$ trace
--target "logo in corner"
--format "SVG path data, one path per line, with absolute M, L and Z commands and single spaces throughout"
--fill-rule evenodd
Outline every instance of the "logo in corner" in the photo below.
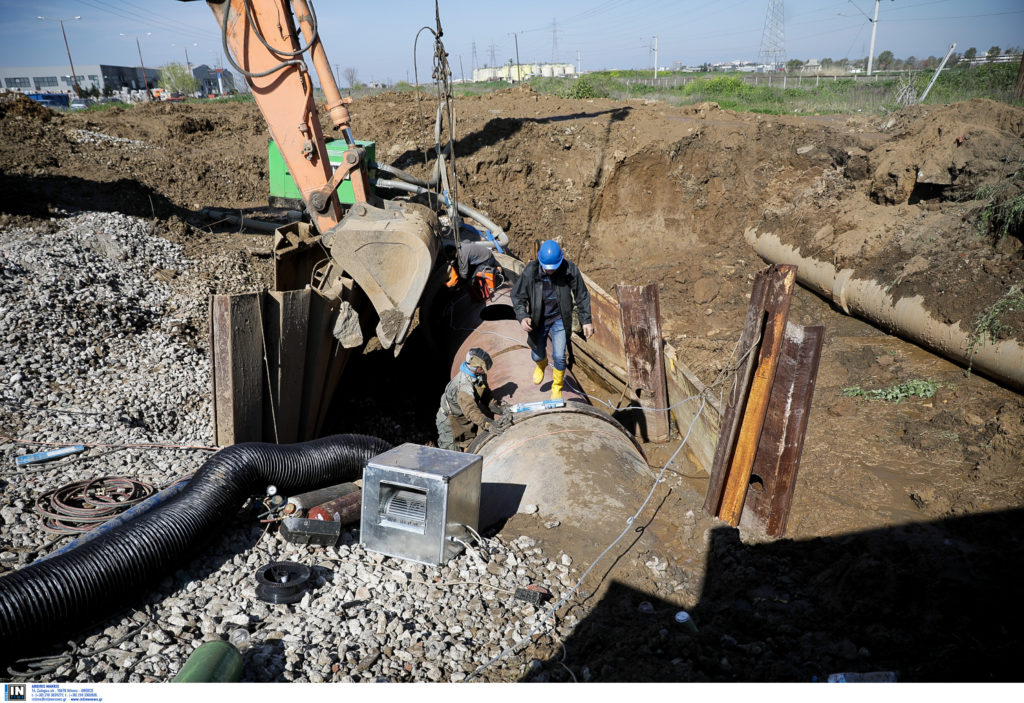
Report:
M 4 701 L 26 701 L 27 699 L 26 693 L 27 689 L 27 684 L 4 684 L 5 694 Z

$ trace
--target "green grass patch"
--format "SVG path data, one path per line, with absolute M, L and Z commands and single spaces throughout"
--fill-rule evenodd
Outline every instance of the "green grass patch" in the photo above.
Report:
M 982 313 L 976 317 L 968 343 L 967 353 L 968 359 L 972 359 L 977 347 L 986 341 L 994 343 L 1009 337 L 1018 331 L 1014 326 L 1005 323 L 1004 319 L 1007 314 L 1014 312 L 1024 312 L 1024 287 L 1020 284 L 1015 284 L 995 303 Z
M 911 83 L 914 97 L 922 94 L 935 72 L 931 70 L 912 74 L 885 74 L 868 79 L 862 78 L 792 74 L 706 73 L 660 72 L 656 80 L 652 71 L 618 71 L 590 72 L 579 78 L 535 78 L 529 80 L 530 86 L 538 92 L 570 97 L 571 85 L 586 79 L 587 90 L 581 89 L 580 97 L 609 97 L 615 99 L 647 98 L 682 105 L 713 101 L 725 109 L 772 114 L 792 113 L 824 114 L 881 113 L 898 110 L 897 95 L 902 85 Z M 972 67 L 946 67 L 927 96 L 927 104 L 940 104 L 980 98 L 987 98 L 1024 106 L 1024 102 L 1012 98 L 1017 70 L 1016 62 Z
M 881 400 L 898 403 L 911 397 L 932 398 L 941 384 L 930 380 L 915 379 L 902 383 L 893 385 L 887 388 L 865 390 L 859 386 L 846 387 L 841 390 L 841 395 L 849 397 L 863 397 L 873 400 Z

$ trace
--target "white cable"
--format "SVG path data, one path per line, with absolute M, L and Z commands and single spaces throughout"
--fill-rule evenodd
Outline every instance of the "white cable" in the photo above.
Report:
M 489 661 L 481 666 L 465 680 L 470 681 L 478 676 L 491 665 L 509 655 L 525 643 L 531 640 L 533 636 L 558 609 L 578 590 L 582 583 L 594 568 L 601 560 L 630 530 L 637 519 L 650 501 L 658 484 L 662 481 L 664 474 L 688 440 L 696 421 L 701 415 L 706 405 L 706 399 L 702 397 L 702 405 L 691 422 L 685 436 L 673 454 L 661 469 L 652 486 L 647 496 L 639 508 L 626 522 L 626 526 L 617 538 L 597 557 L 574 585 L 555 603 L 530 631 L 527 635 L 501 652 Z

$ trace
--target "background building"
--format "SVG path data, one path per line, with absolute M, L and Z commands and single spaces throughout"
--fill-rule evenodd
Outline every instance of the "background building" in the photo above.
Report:
M 473 82 L 483 82 L 497 80 L 503 80 L 511 82 L 528 79 L 535 76 L 550 77 L 563 77 L 576 75 L 575 66 L 570 63 L 562 64 L 547 63 L 543 64 L 507 64 L 502 66 L 478 68 L 473 71 Z
M 226 69 L 220 68 L 212 68 L 207 65 L 203 64 L 196 67 L 192 70 L 192 74 L 200 84 L 199 90 L 205 95 L 216 94 L 225 94 L 236 91 L 235 83 L 233 74 Z
M 90 91 L 94 86 L 100 94 L 125 90 L 142 90 L 146 84 L 151 89 L 158 85 L 160 78 L 160 70 L 155 68 L 146 68 L 144 72 L 140 66 L 87 65 L 76 65 L 77 81 L 81 91 Z M 0 67 L 0 83 L 3 89 L 24 92 L 74 92 L 74 81 L 71 75 L 69 66 L 38 66 L 36 67 Z

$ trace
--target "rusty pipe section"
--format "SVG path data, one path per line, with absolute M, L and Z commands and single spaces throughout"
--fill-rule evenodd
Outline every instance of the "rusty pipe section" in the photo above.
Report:
M 922 296 L 906 297 L 894 301 L 884 286 L 876 281 L 856 278 L 853 269 L 838 270 L 831 263 L 803 256 L 800 251 L 784 243 L 773 233 L 758 234 L 755 228 L 746 230 L 745 238 L 759 256 L 769 263 L 798 265 L 797 279 L 801 284 L 835 303 L 845 313 L 863 318 L 902 338 L 979 372 L 1018 391 L 1024 391 L 1024 348 L 1014 340 L 1005 340 L 995 343 L 986 338 L 978 339 L 971 352 L 971 333 L 960 328 L 959 323 L 946 324 L 936 319 L 924 308 Z
M 515 414 L 513 425 L 499 434 L 482 433 L 467 450 L 483 456 L 480 526 L 491 526 L 533 505 L 547 525 L 561 525 L 558 536 L 603 546 L 616 537 L 623 526 L 623 519 L 635 511 L 653 476 L 640 447 L 626 429 L 607 413 L 590 406 L 586 396 L 577 390 L 580 386 L 567 370 L 563 397 L 567 405 L 563 408 Z M 504 284 L 487 304 L 472 302 L 467 295 L 455 302 L 448 318 L 454 337 L 463 339 L 452 359 L 450 378 L 455 376 L 470 347 L 480 347 L 490 354 L 494 363 L 488 374 L 489 385 L 497 398 L 512 404 L 544 400 L 550 398 L 551 365 L 541 386 L 532 384 L 533 363 L 524 330 L 515 319 L 510 297 L 510 285 Z

